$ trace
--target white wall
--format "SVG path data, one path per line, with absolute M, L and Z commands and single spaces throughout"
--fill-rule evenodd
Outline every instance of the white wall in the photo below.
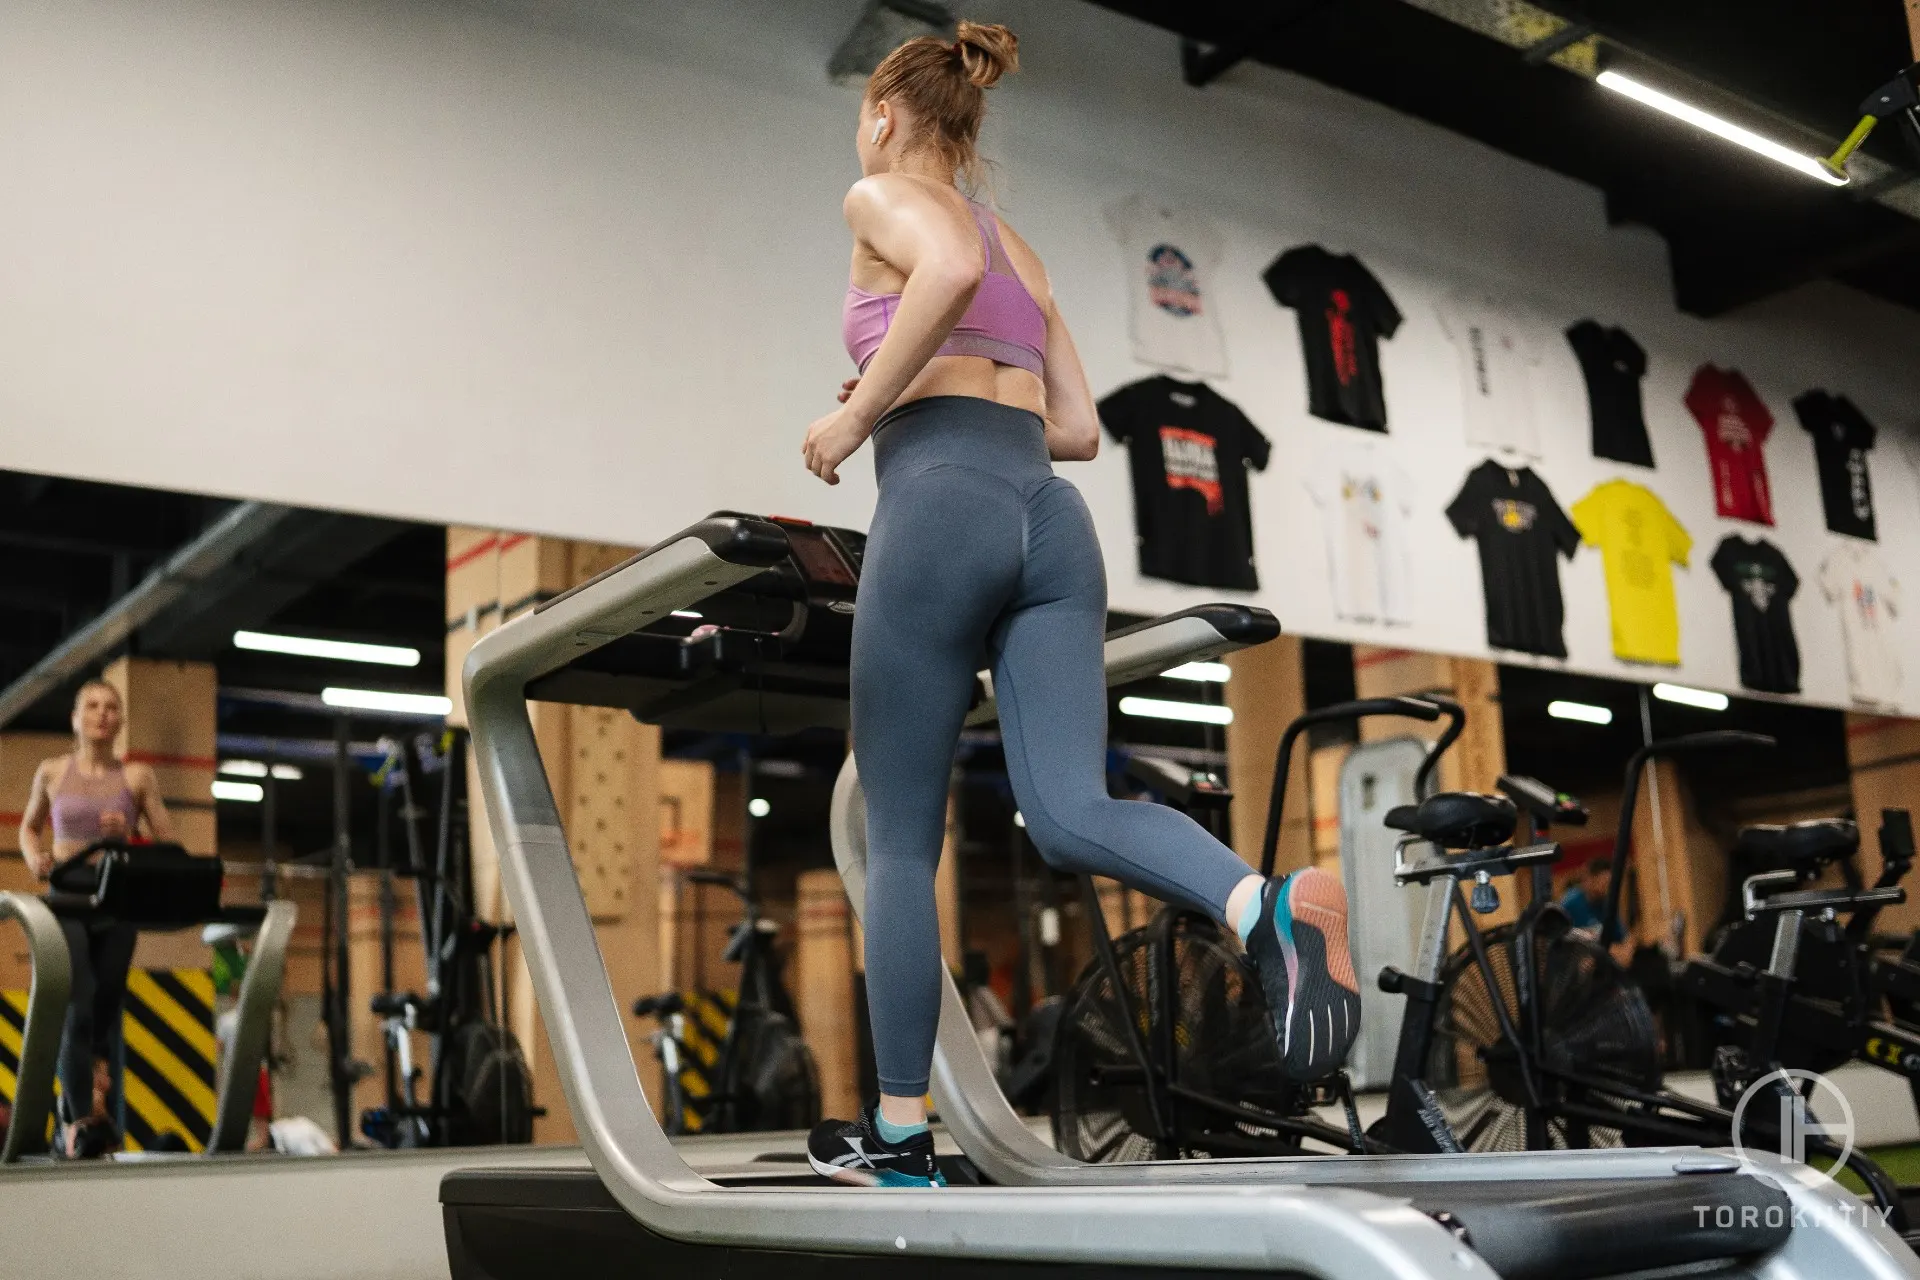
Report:
M 828 85 L 822 68 L 862 0 L 387 2 L 7 0 L 0 66 L 0 467 L 641 543 L 721 505 L 865 526 L 874 495 L 864 463 L 829 490 L 799 467 L 800 435 L 849 368 L 837 336 L 848 249 L 837 202 L 852 177 L 853 91 Z M 1476 558 L 1439 515 L 1478 454 L 1462 438 L 1454 357 L 1433 316 L 1433 302 L 1460 282 L 1487 286 L 1533 317 L 1547 358 L 1536 380 L 1549 482 L 1565 507 L 1621 468 L 1589 458 L 1583 382 L 1558 331 L 1586 315 L 1626 325 L 1653 356 L 1645 394 L 1659 471 L 1639 474 L 1695 535 L 1695 567 L 1679 573 L 1685 681 L 1738 689 L 1728 602 L 1704 562 L 1731 523 L 1714 518 L 1701 439 L 1679 398 L 1704 360 L 1744 369 L 1779 421 L 1768 452 L 1780 544 L 1808 583 L 1794 608 L 1810 701 L 1845 703 L 1837 616 L 1811 583 L 1828 548 L 1807 440 L 1788 401 L 1813 385 L 1847 393 L 1890 435 L 1917 416 L 1920 321 L 1832 286 L 1811 287 L 1710 324 L 1674 312 L 1661 242 L 1639 228 L 1608 229 L 1598 193 L 1314 83 L 1247 66 L 1203 93 L 1179 83 L 1175 39 L 1087 5 L 1031 0 L 973 6 L 1016 27 L 1027 68 L 992 94 L 1002 211 L 1043 254 L 1099 392 L 1152 372 L 1129 360 L 1120 259 L 1099 218 L 1106 202 L 1139 190 L 1211 214 L 1228 234 L 1217 294 L 1233 371 L 1217 385 L 1277 442 L 1274 464 L 1253 483 L 1263 602 L 1297 633 L 1485 653 Z M 1274 305 L 1256 276 L 1278 250 L 1309 240 L 1361 254 L 1409 318 L 1384 351 L 1394 450 L 1418 491 L 1416 627 L 1382 632 L 1333 617 L 1318 516 L 1299 484 L 1316 451 L 1359 433 L 1309 418 L 1293 314 Z M 1105 543 L 1115 607 L 1157 611 L 1221 595 L 1137 579 L 1125 456 L 1111 445 L 1097 461 L 1065 469 L 1086 492 Z M 1611 658 L 1599 557 L 1588 548 L 1563 573 L 1573 667 L 1645 677 Z M 1920 562 L 1920 483 L 1886 437 L 1873 462 L 1883 552 L 1896 569 Z M 1908 609 L 1907 710 L 1920 714 L 1920 620 Z

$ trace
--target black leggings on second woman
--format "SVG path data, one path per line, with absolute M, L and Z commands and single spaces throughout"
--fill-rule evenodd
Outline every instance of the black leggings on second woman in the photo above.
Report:
M 872 437 L 879 496 L 858 590 L 852 653 L 852 743 L 867 802 L 866 977 L 880 1088 L 890 1096 L 917 1097 L 927 1090 L 940 1001 L 941 964 L 934 884 L 943 839 L 953 755 L 979 670 L 991 670 L 1009 776 L 1028 834 L 1050 866 L 1114 878 L 1151 895 L 1223 918 L 1228 896 L 1251 868 L 1186 816 L 1164 806 L 1112 799 L 1106 791 L 1107 695 L 1102 658 L 1107 606 L 1103 561 L 1089 512 L 1075 486 L 1052 472 L 1039 416 L 973 397 L 930 397 L 901 406 L 884 417 Z
M 63 1094 L 63 1112 L 70 1120 L 82 1120 L 92 1113 L 95 1059 L 113 1059 L 138 931 L 130 925 L 102 925 L 63 918 L 61 922 L 69 950 L 72 975 L 70 997 L 59 1055 L 59 1078 Z

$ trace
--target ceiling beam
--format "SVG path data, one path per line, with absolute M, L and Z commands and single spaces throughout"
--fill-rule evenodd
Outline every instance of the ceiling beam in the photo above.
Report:
M 1294 0 L 1280 5 L 1274 13 L 1251 25 L 1240 35 L 1219 44 L 1207 46 L 1194 39 L 1182 37 L 1181 46 L 1182 75 L 1187 85 L 1197 88 L 1205 87 L 1249 57 L 1254 57 L 1265 43 L 1289 27 L 1330 4 L 1332 0 Z

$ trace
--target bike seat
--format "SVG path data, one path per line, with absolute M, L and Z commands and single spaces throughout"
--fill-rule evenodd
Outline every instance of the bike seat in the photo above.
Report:
M 1442 792 L 1429 797 L 1418 804 L 1397 806 L 1389 811 L 1384 820 L 1387 827 L 1411 833 L 1444 849 L 1482 849 L 1505 844 L 1512 836 L 1517 823 L 1516 806 L 1505 797 L 1471 792 Z
M 1775 859 L 1785 863 L 1812 866 L 1834 862 L 1852 856 L 1857 850 L 1860 837 L 1855 821 L 1843 819 L 1814 819 L 1783 825 L 1756 825 L 1741 829 L 1737 840 L 1736 852 L 1762 858 Z

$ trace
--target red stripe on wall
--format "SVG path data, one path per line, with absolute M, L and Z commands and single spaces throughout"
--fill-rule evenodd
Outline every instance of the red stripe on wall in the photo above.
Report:
M 520 534 L 503 537 L 499 544 L 500 550 L 503 554 L 508 551 L 529 540 L 531 535 Z
M 502 542 L 498 535 L 490 535 L 459 555 L 448 559 L 445 566 L 449 572 L 461 567 L 498 548 Z
M 1356 670 L 1363 669 L 1419 655 L 1414 651 L 1403 649 L 1387 649 L 1362 657 L 1355 657 L 1353 664 Z
M 129 751 L 124 757 L 124 762 L 158 765 L 205 768 L 210 769 L 217 767 L 217 759 L 209 757 L 181 756 L 141 751 Z

